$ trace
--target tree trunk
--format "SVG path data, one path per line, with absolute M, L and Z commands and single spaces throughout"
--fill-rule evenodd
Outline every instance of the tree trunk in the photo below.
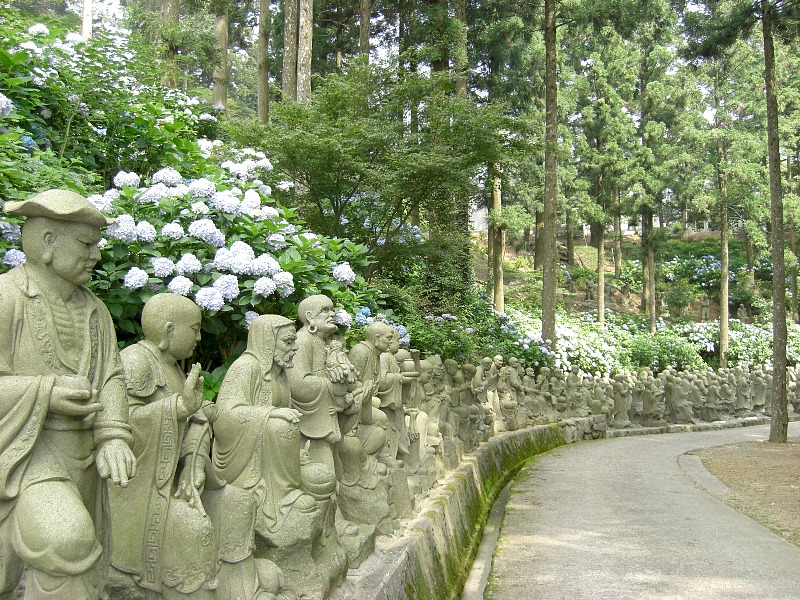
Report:
M 795 260 L 791 268 L 791 282 L 792 296 L 791 317 L 793 321 L 800 322 L 800 316 L 798 316 L 798 277 L 797 254 L 797 235 L 796 226 L 793 218 L 790 218 L 789 224 L 790 244 L 790 248 L 795 259 Z
M 454 58 L 456 97 L 467 98 L 467 4 L 466 0 L 455 0 L 455 18 L 462 26 L 459 37 Z
M 745 229 L 746 262 L 747 277 L 746 279 L 747 283 L 752 287 L 755 283 L 755 250 L 752 238 Z
M 372 0 L 360 0 L 359 7 L 359 54 L 366 57 L 369 62 L 371 24 Z
M 259 5 L 258 44 L 258 59 L 257 63 L 258 71 L 258 114 L 259 122 L 265 125 L 269 123 L 269 104 L 270 100 L 269 79 L 269 66 L 268 62 L 269 40 L 271 25 L 271 14 L 269 8 L 270 0 L 260 0 Z
M 727 183 L 720 190 L 721 194 L 720 203 L 720 211 L 721 229 L 720 233 L 721 247 L 720 296 L 720 328 L 719 351 L 719 368 L 727 368 L 728 364 L 729 336 L 729 235 L 728 212 Z
M 215 26 L 214 30 L 215 36 L 215 44 L 219 57 L 220 64 L 214 69 L 213 76 L 212 104 L 216 107 L 222 107 L 223 111 L 227 109 L 228 99 L 228 12 L 227 5 L 224 4 L 219 6 L 219 12 L 216 16 Z
M 492 241 L 493 245 L 492 252 L 492 299 L 495 309 L 500 312 L 504 312 L 504 277 L 503 266 L 504 244 L 504 233 L 497 222 L 492 227 L 493 230 Z M 502 208 L 502 180 L 497 165 L 492 165 L 491 171 L 492 191 L 492 210 L 496 218 L 499 218 Z
M 82 30 L 81 32 L 83 37 L 88 40 L 92 37 L 93 15 L 93 0 L 83 0 L 82 9 Z M 163 4 L 162 6 L 162 18 L 163 16 Z
M 622 236 L 620 206 L 620 194 L 619 190 L 614 190 L 614 243 L 613 247 L 614 263 L 614 270 L 615 278 L 619 279 L 621 277 L 622 263 Z
M 311 89 L 312 41 L 313 37 L 313 0 L 299 0 L 298 37 L 297 60 L 297 93 L 296 98 L 298 102 L 305 101 L 310 97 Z
M 769 0 L 761 0 L 761 4 L 765 71 L 765 89 L 767 116 L 767 132 L 771 207 L 770 218 L 772 232 L 773 294 L 773 381 L 774 391 L 769 441 L 783 443 L 787 442 L 788 426 L 786 375 L 787 360 L 786 353 L 787 334 L 786 319 L 785 269 L 784 256 L 784 227 L 777 103 L 775 91 L 775 76 L 774 49 L 772 29 L 772 7 Z
M 598 263 L 597 270 L 597 297 L 598 323 L 604 327 L 605 323 L 605 271 L 604 267 L 605 259 L 605 226 L 602 224 L 598 224 L 597 231 L 597 259 Z
M 534 269 L 541 271 L 543 267 L 544 253 L 543 242 L 544 244 L 544 228 L 543 211 L 537 211 L 535 217 L 534 248 Z
M 297 100 L 297 58 L 298 36 L 298 0 L 285 0 L 284 11 L 284 32 L 282 78 L 282 98 L 285 100 Z
M 643 273 L 643 295 L 642 300 L 644 311 L 648 315 L 651 335 L 655 333 L 657 320 L 655 284 L 655 259 L 654 236 L 654 217 L 652 209 L 647 206 L 642 209 L 642 235 L 643 257 L 642 263 Z
M 575 263 L 574 252 L 574 236 L 572 212 L 568 207 L 565 212 L 566 230 L 566 254 L 567 266 L 574 267 Z
M 554 350 L 556 339 L 556 298 L 557 276 L 556 270 L 557 212 L 557 168 L 558 130 L 556 55 L 556 0 L 544 0 L 545 83 L 545 111 L 546 115 L 545 152 L 543 227 L 543 246 L 544 252 L 543 265 L 542 306 L 542 339 Z
M 163 58 L 165 65 L 165 72 L 162 78 L 162 82 L 165 86 L 173 88 L 177 86 L 176 76 L 177 72 L 176 49 L 174 40 L 170 39 L 163 39 L 164 45 Z M 161 0 L 160 9 L 160 15 L 162 20 L 166 25 L 165 29 L 171 32 L 179 26 L 180 10 L 180 0 Z M 84 0 L 84 11 L 88 2 L 90 12 L 92 0 Z M 91 35 L 91 11 L 89 14 L 89 31 Z M 86 12 L 84 12 L 84 28 L 86 27 Z M 88 37 L 84 31 L 84 37 Z

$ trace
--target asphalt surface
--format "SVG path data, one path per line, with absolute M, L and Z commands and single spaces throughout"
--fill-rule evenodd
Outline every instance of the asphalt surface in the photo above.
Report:
M 768 436 L 768 425 L 716 431 L 617 438 L 562 447 L 543 455 L 521 472 L 512 486 L 484 597 L 493 600 L 628 600 L 728 600 L 751 599 L 767 600 L 800 599 L 800 549 L 761 525 L 712 497 L 708 491 L 723 485 L 703 468 L 698 458 L 685 454 L 697 448 L 764 439 Z M 789 435 L 800 435 L 800 423 L 790 423 Z

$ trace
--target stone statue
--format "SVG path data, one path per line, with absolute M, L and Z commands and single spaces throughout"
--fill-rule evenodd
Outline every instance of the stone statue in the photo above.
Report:
M 398 451 L 402 454 L 408 454 L 410 441 L 406 424 L 406 419 L 403 401 L 403 386 L 418 380 L 419 374 L 413 371 L 403 371 L 397 361 L 396 356 L 399 350 L 399 336 L 397 330 L 385 323 L 379 323 L 383 330 L 383 335 L 388 338 L 387 351 L 381 353 L 379 360 L 379 367 L 380 371 L 378 388 L 376 394 L 380 400 L 380 409 L 386 416 L 388 421 L 386 454 L 393 459 L 398 459 Z
M 301 456 L 300 411 L 293 407 L 287 371 L 293 367 L 297 337 L 293 321 L 277 315 L 262 315 L 251 322 L 246 350 L 229 368 L 222 385 L 217 403 L 219 415 L 214 427 L 215 435 L 212 457 L 217 476 L 231 485 L 249 492 L 255 505 L 255 558 L 270 560 L 280 567 L 286 579 L 286 588 L 291 592 L 321 599 L 344 574 L 345 556 L 337 542 L 334 522 L 336 481 L 333 469 L 322 463 L 315 463 Z M 318 555 L 317 546 L 324 546 L 335 553 L 334 557 Z
M 325 464 L 340 477 L 340 470 L 337 445 L 345 434 L 356 425 L 361 406 L 351 393 L 355 386 L 350 380 L 355 374 L 348 365 L 340 366 L 347 360 L 342 348 L 337 349 L 338 328 L 334 320 L 333 302 L 324 295 L 315 295 L 302 300 L 298 307 L 298 319 L 302 325 L 297 334 L 298 349 L 293 361 L 293 368 L 286 371 L 291 389 L 292 406 L 300 412 L 300 429 L 302 445 L 309 444 L 309 455 L 312 461 Z M 334 342 L 334 348 L 329 347 L 330 342 Z
M 493 431 L 494 413 L 490 393 L 489 395 L 490 374 L 493 360 L 489 357 L 483 357 L 479 365 L 477 365 L 475 374 L 473 378 L 473 387 L 476 397 L 476 402 L 481 404 L 485 418 L 484 422 L 486 426 L 484 430 L 484 437 L 491 435 Z
M 112 540 L 111 574 L 105 591 L 113 598 L 145 598 L 146 589 L 152 598 L 214 598 L 217 585 L 216 549 L 212 543 L 213 527 L 202 504 L 201 496 L 206 480 L 206 459 L 210 451 L 210 432 L 208 414 L 216 414 L 210 405 L 202 411 L 203 385 L 199 363 L 193 366 L 187 379 L 177 362 L 190 358 L 200 337 L 201 314 L 196 304 L 185 297 L 173 294 L 157 294 L 145 304 L 142 314 L 144 340 L 123 350 L 121 354 L 129 403 L 138 473 L 125 488 L 110 488 Z M 137 584 L 142 594 L 136 594 Z
M 95 533 L 103 522 L 94 502 L 100 497 L 98 476 L 124 488 L 135 473 L 135 458 L 129 446 L 132 442 L 124 380 L 112 318 L 104 305 L 85 286 L 90 280 L 93 267 L 100 258 L 101 229 L 111 222 L 82 196 L 66 190 L 48 190 L 23 201 L 6 202 L 6 213 L 28 217 L 22 228 L 22 246 L 28 262 L 0 276 L 0 386 L 3 390 L 0 408 L 2 412 L 0 477 L 3 493 L 0 502 L 0 598 L 11 598 L 25 568 L 25 598 L 98 599 L 98 562 L 103 548 Z
M 700 308 L 700 320 L 705 322 L 710 320 L 710 299 L 706 296 L 702 298 Z
M 744 304 L 740 304 L 738 308 L 736 313 L 737 317 L 742 323 L 746 323 L 749 321 L 749 317 L 747 309 Z

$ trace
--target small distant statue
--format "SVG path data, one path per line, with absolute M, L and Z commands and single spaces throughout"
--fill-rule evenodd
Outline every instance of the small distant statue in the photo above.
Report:
M 700 321 L 706 322 L 710 320 L 710 299 L 706 296 L 702 298 L 700 308 Z
M 740 304 L 737 310 L 737 318 L 743 323 L 747 323 L 749 320 L 749 315 L 747 309 L 744 304 Z
M 596 298 L 596 286 L 593 280 L 587 277 L 584 284 L 585 298 L 586 301 L 594 301 Z
M 1 389 L 0 462 L 0 545 L 2 552 L 0 575 L 0 597 L 11 598 L 25 568 L 25 598 L 58 598 L 74 600 L 94 600 L 98 597 L 97 568 L 102 549 L 96 533 L 103 521 L 95 506 L 100 478 L 124 487 L 135 474 L 135 458 L 129 446 L 132 442 L 124 380 L 113 321 L 105 305 L 85 287 L 100 256 L 101 229 L 111 222 L 82 196 L 67 190 L 48 190 L 23 201 L 7 201 L 6 213 L 28 217 L 22 228 L 22 245 L 28 262 L 0 276 L 0 385 Z

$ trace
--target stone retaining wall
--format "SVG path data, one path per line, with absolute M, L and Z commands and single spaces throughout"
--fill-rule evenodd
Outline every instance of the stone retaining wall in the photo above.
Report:
M 329 596 L 335 600 L 421 600 L 458 597 L 468 574 L 489 512 L 498 494 L 530 458 L 564 444 L 606 437 L 606 418 L 600 415 L 499 434 L 465 456 L 461 465 L 450 473 L 419 503 L 414 518 L 404 523 L 398 537 L 379 538 L 374 554 L 358 568 L 350 571 L 344 584 Z

